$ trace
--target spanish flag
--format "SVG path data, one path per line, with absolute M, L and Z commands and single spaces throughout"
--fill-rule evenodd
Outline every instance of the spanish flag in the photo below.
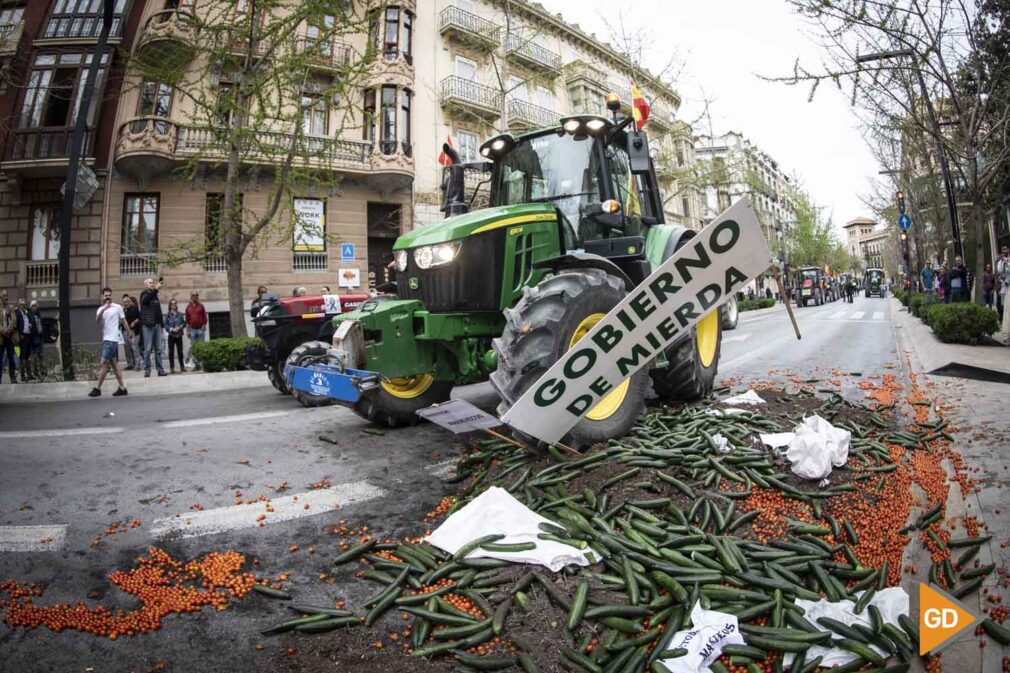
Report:
M 440 165 L 444 167 L 451 165 L 453 163 L 451 158 L 443 151 L 440 151 L 437 157 L 437 160 Z M 447 135 L 446 143 L 450 147 L 454 147 L 453 140 L 452 142 L 451 134 Z
M 642 93 L 635 83 L 632 83 L 631 88 L 632 99 L 631 103 L 633 116 L 637 130 L 642 131 L 647 124 L 650 112 L 650 107 Z

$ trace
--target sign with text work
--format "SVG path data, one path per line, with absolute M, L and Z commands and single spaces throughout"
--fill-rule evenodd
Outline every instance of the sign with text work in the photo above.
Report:
M 607 394 L 653 359 L 678 337 L 687 332 L 703 317 L 719 307 L 747 282 L 764 272 L 771 264 L 771 255 L 748 197 L 743 197 L 700 232 L 631 292 L 517 400 L 501 419 L 506 425 L 549 443 L 558 441 Z

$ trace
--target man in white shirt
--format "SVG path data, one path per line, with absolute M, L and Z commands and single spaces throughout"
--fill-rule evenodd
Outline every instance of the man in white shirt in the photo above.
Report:
M 128 394 L 124 382 L 121 367 L 118 360 L 118 352 L 122 339 L 122 332 L 129 330 L 122 307 L 112 302 L 112 290 L 107 287 L 102 289 L 102 304 L 96 315 L 96 322 L 102 325 L 102 336 L 101 359 L 96 387 L 89 393 L 89 397 L 96 397 L 101 396 L 101 388 L 110 365 L 120 387 L 112 396 L 124 396 Z

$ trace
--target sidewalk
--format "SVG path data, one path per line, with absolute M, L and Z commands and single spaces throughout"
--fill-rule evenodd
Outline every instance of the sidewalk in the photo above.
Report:
M 130 396 L 147 396 L 218 391 L 271 385 L 264 371 L 244 371 L 209 373 L 191 371 L 160 377 L 153 370 L 150 378 L 144 378 L 143 372 L 129 371 L 123 373 Z M 7 402 L 40 402 L 63 401 L 70 399 L 84 399 L 95 384 L 94 380 L 66 382 L 9 384 L 6 379 L 0 386 L 0 404 Z M 109 374 L 103 387 L 103 396 L 111 395 L 116 389 L 115 377 Z
M 908 312 L 897 299 L 890 298 L 891 306 L 890 316 L 902 350 L 913 351 L 922 368 L 923 373 L 942 373 L 945 368 L 955 373 L 958 369 L 971 368 L 986 370 L 994 374 L 997 379 L 1004 375 L 1010 381 L 1010 348 L 999 346 L 947 344 L 936 339 L 931 329 L 918 318 Z

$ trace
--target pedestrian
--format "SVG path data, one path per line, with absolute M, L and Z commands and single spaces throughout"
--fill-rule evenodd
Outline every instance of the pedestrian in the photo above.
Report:
M 772 291 L 770 287 L 766 287 L 765 290 L 765 295 L 766 299 L 772 299 Z
M 206 341 L 207 335 L 206 329 L 208 318 L 205 307 L 199 300 L 199 292 L 193 291 L 190 296 L 190 301 L 187 305 L 185 313 L 186 331 L 190 343 L 187 361 L 194 368 L 199 367 L 199 360 L 193 354 L 193 345 L 198 342 Z
M 323 285 L 321 289 L 321 294 L 325 295 L 330 294 L 330 288 L 331 287 Z
M 927 265 L 922 269 L 920 273 L 923 289 L 925 292 L 930 293 L 933 291 L 933 271 L 931 267 Z
M 44 331 L 38 301 L 32 300 L 29 305 L 28 320 L 30 325 L 31 351 L 31 355 L 29 366 L 32 371 L 32 377 L 37 381 L 42 380 L 42 363 L 44 340 Z
M 293 297 L 302 297 L 307 295 L 307 290 L 304 286 L 300 286 L 293 289 Z
M 119 387 L 113 394 L 114 397 L 124 396 L 128 394 L 124 383 L 122 369 L 119 363 L 118 356 L 119 347 L 122 342 L 122 330 L 128 330 L 124 311 L 121 306 L 113 303 L 112 298 L 112 290 L 106 286 L 102 291 L 102 304 L 96 313 L 96 320 L 102 327 L 102 342 L 97 385 L 89 392 L 89 397 L 101 397 L 101 389 L 108 370 L 111 367 Z
M 163 356 L 162 333 L 164 321 L 160 300 L 158 294 L 162 284 L 148 277 L 144 282 L 145 289 L 141 292 L 140 303 L 142 333 L 144 341 L 144 364 L 145 378 L 150 377 L 151 367 L 151 351 L 155 350 L 155 360 L 158 376 L 166 376 L 163 366 Z
M 950 293 L 951 295 L 950 279 L 946 263 L 943 263 L 940 268 L 938 284 L 938 291 L 940 296 L 940 300 L 944 303 L 950 303 Z
M 986 263 L 984 269 L 982 281 L 983 297 L 983 302 L 986 307 L 990 309 L 994 309 L 994 299 L 996 280 L 991 264 Z
M 19 350 L 18 357 L 20 368 L 22 382 L 27 382 L 31 378 L 29 369 L 27 367 L 31 357 L 33 344 L 31 336 L 31 326 L 29 318 L 27 306 L 24 298 L 19 298 L 17 308 L 15 312 L 17 320 L 19 337 L 18 346 Z
M 956 303 L 968 301 L 969 284 L 968 279 L 968 272 L 963 263 L 962 257 L 959 255 L 954 258 L 954 264 L 949 273 L 949 282 L 951 293 L 950 301 Z
M 186 326 L 184 313 L 179 312 L 177 302 L 174 298 L 169 301 L 168 312 L 164 317 L 167 336 L 170 367 L 170 373 L 175 373 L 175 356 L 177 351 L 180 372 L 186 372 L 183 356 L 183 340 Z
M 133 369 L 138 370 L 141 357 L 141 353 L 138 349 L 133 327 L 140 319 L 140 314 L 139 310 L 133 302 L 129 294 L 124 293 L 121 298 L 123 311 L 125 316 L 127 327 L 123 334 L 124 350 L 127 364 L 125 369 L 129 370 Z
M 14 308 L 9 303 L 9 297 L 7 289 L 0 291 L 0 383 L 2 383 L 3 366 L 6 359 L 10 375 L 11 383 L 17 383 L 15 348 L 19 340 L 18 323 Z
M 257 292 L 256 296 L 252 302 L 250 311 L 252 319 L 256 318 L 262 306 L 263 297 L 268 291 L 267 287 L 261 285 L 257 287 Z
M 1010 336 L 1010 310 L 1008 310 L 1008 302 L 1010 302 L 1010 246 L 1003 245 L 1001 249 L 1001 257 L 997 260 L 996 271 L 996 275 L 1001 285 L 1000 296 L 1000 308 L 1002 316 L 1002 332 Z

